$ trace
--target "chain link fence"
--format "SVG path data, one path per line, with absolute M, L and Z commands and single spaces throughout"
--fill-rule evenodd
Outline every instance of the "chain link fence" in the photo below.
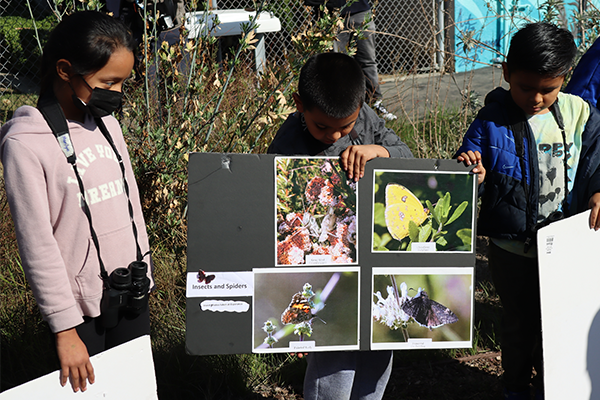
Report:
M 406 0 L 400 4 L 397 0 L 373 0 L 374 19 L 377 26 L 376 48 L 380 74 L 391 74 L 399 71 L 408 72 L 431 70 L 436 67 L 437 33 L 439 33 L 435 0 Z M 6 104 L 7 95 L 18 93 L 32 96 L 23 96 L 9 108 L 13 110 L 20 105 L 34 102 L 38 83 L 36 75 L 39 64 L 40 52 L 38 38 L 42 43 L 51 28 L 45 29 L 46 25 L 37 26 L 38 36 L 33 21 L 39 23 L 52 15 L 47 0 L 12 1 L 8 0 L 0 0 L 0 96 Z M 287 50 L 291 48 L 291 38 L 305 30 L 313 17 L 311 7 L 304 6 L 302 0 L 278 0 L 267 3 L 266 8 L 280 19 L 282 29 L 278 32 L 271 32 L 266 35 L 266 52 L 267 60 L 278 63 L 283 61 Z M 252 8 L 256 2 L 250 0 L 213 0 L 211 5 L 219 9 L 245 9 Z M 8 105 L 2 104 L 2 110 L 6 113 Z
M 467 47 L 466 39 L 471 32 L 464 26 L 477 20 L 474 15 L 463 15 L 466 5 L 457 0 L 371 0 L 377 34 L 375 38 L 379 75 L 406 74 L 443 70 L 450 72 L 455 71 L 455 59 L 457 60 L 456 69 L 461 69 L 465 61 L 460 50 Z M 38 86 L 37 75 L 41 50 L 39 43 L 43 43 L 55 22 L 49 4 L 51 0 L 0 0 L 0 111 L 1 121 L 5 121 L 17 107 L 23 104 L 34 104 Z M 265 49 L 267 62 L 280 64 L 285 62 L 286 52 L 292 47 L 291 39 L 308 28 L 313 18 L 313 9 L 304 5 L 304 0 L 270 0 L 264 7 L 280 20 L 281 31 L 265 33 Z M 257 2 L 253 0 L 209 0 L 209 6 L 218 9 L 252 9 Z M 222 47 L 236 44 L 236 37 L 222 37 Z M 501 38 L 492 37 L 484 43 L 493 48 Z M 582 10 L 589 1 L 582 0 L 574 8 Z M 185 0 L 186 7 L 191 8 L 192 0 Z M 472 52 L 481 52 L 480 44 L 475 47 Z M 496 16 L 491 16 L 495 20 L 502 21 Z M 504 32 L 506 38 L 510 32 Z M 485 7 L 478 3 L 477 7 Z M 468 9 L 468 13 L 476 11 Z
M 51 12 L 45 0 L 12 1 L 0 0 L 0 92 L 2 116 L 4 121 L 7 113 L 14 111 L 18 106 L 25 104 L 35 104 L 39 85 L 38 75 L 41 58 L 41 45 L 46 39 L 52 27 Z
M 436 61 L 437 41 L 439 29 L 436 0 L 406 0 L 400 3 L 396 0 L 374 0 L 371 4 L 377 29 L 376 46 L 379 74 L 391 74 L 397 72 L 429 71 L 437 67 Z M 266 3 L 266 8 L 280 19 L 282 27 L 281 32 L 267 34 L 267 59 L 274 61 L 282 60 L 286 50 L 291 47 L 290 39 L 302 32 L 308 25 L 313 17 L 311 8 L 303 5 L 303 0 L 279 0 Z M 217 9 L 245 9 L 252 8 L 254 2 L 250 0 L 218 0 L 216 5 Z

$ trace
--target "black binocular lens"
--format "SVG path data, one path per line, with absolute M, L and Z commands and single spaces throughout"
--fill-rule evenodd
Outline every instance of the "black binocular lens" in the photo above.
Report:
M 125 289 L 131 285 L 132 276 L 129 269 L 125 268 L 116 268 L 110 276 L 111 282 L 114 288 L 120 290 Z

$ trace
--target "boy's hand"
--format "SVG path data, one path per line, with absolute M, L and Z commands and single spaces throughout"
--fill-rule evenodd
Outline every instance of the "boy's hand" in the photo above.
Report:
M 596 193 L 592 195 L 589 201 L 588 206 L 591 210 L 589 222 L 590 229 L 594 229 L 597 232 L 600 228 L 600 193 Z
M 74 392 L 81 390 L 83 393 L 87 388 L 87 380 L 91 384 L 95 382 L 94 370 L 90 361 L 87 349 L 85 345 L 80 338 L 75 328 L 73 328 L 56 333 L 56 343 L 59 360 L 61 365 L 60 384 L 64 387 L 69 379 Z
M 292 357 L 296 356 L 301 359 L 302 358 L 307 356 L 309 354 L 307 353 L 289 353 Z
M 478 184 L 481 184 L 485 180 L 486 171 L 482 164 L 481 159 L 481 155 L 479 151 L 472 152 L 474 151 L 469 150 L 469 151 L 461 153 L 456 159 L 460 162 L 464 162 L 465 166 L 476 165 L 471 171 L 472 172 L 478 174 Z
M 352 145 L 344 150 L 341 155 L 341 163 L 343 170 L 347 173 L 348 179 L 353 180 L 356 182 L 364 176 L 364 170 L 367 161 L 377 157 L 389 157 L 389 153 L 384 147 L 377 145 Z

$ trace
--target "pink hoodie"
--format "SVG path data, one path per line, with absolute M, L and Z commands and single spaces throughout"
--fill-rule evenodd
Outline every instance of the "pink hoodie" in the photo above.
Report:
M 3 164 L 6 189 L 24 270 L 44 318 L 49 324 L 53 333 L 74 327 L 83 322 L 82 316 L 97 317 L 100 313 L 100 302 L 103 287 L 97 253 L 91 239 L 89 224 L 80 203 L 80 192 L 73 169 L 60 149 L 56 139 L 40 112 L 35 107 L 23 106 L 15 112 L 13 118 L 2 127 L 0 134 L 0 159 Z M 123 190 L 122 173 L 112 149 L 91 117 L 86 117 L 85 124 L 68 120 L 71 136 L 77 157 L 78 169 L 83 180 L 95 230 L 99 240 L 102 260 L 109 274 L 118 267 L 125 267 L 137 258 L 126 196 Z M 115 118 L 110 116 L 103 119 L 124 162 L 141 250 L 144 255 L 150 250 L 137 186 L 120 126 Z M 150 265 L 148 275 L 152 281 L 150 256 L 146 255 L 144 260 Z

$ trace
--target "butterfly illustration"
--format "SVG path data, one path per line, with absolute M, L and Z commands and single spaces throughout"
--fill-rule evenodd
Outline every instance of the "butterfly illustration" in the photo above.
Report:
M 293 295 L 291 302 L 288 307 L 284 311 L 281 316 L 281 321 L 284 325 L 293 324 L 298 324 L 312 319 L 315 316 L 312 313 L 312 309 L 308 299 L 303 296 L 301 291 Z
M 206 274 L 203 270 L 199 270 L 198 274 L 197 275 L 198 282 L 201 283 L 206 282 L 204 283 L 209 284 L 217 277 L 213 274 L 207 275 Z
M 428 217 L 429 210 L 423 207 L 420 201 L 410 190 L 403 186 L 395 183 L 391 183 L 386 186 L 386 198 L 385 219 L 388 230 L 394 239 L 399 241 L 409 235 L 409 222 L 412 221 L 419 227 Z
M 405 301 L 402 305 L 402 309 L 406 314 L 414 319 L 421 326 L 429 328 L 429 330 L 448 324 L 454 323 L 458 321 L 458 317 L 447 307 L 429 298 L 427 292 L 419 288 L 417 295 Z

